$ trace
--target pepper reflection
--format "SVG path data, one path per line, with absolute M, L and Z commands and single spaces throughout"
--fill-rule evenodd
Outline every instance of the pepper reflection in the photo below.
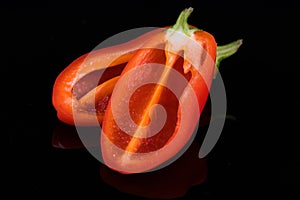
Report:
M 78 149 L 85 148 L 78 134 L 76 127 L 74 126 L 63 123 L 58 123 L 54 129 L 53 131 L 52 138 L 52 142 L 51 142 L 53 147 L 63 149 Z M 80 127 L 80 129 L 90 129 L 84 132 L 89 132 L 90 136 L 91 137 L 85 137 L 85 143 L 86 147 L 99 147 L 99 139 L 96 139 L 100 137 L 100 136 L 95 134 L 99 133 L 91 130 L 98 128 L 96 127 Z
M 166 167 L 159 170 L 147 173 L 135 174 L 121 174 L 108 168 L 104 165 L 100 164 L 100 177 L 105 183 L 122 192 L 148 198 L 158 198 L 163 199 L 178 198 L 184 196 L 192 186 L 202 184 L 206 180 L 207 172 L 207 164 L 206 159 L 199 159 L 198 155 L 201 143 L 198 135 L 201 135 L 203 127 L 198 130 L 198 134 L 186 152 L 181 157 L 171 164 Z M 85 148 L 79 137 L 75 126 L 68 125 L 60 122 L 53 130 L 52 141 L 52 146 L 56 148 L 65 149 L 76 149 Z M 99 147 L 99 141 L 91 140 L 88 147 Z M 94 127 L 85 127 L 89 129 Z
M 108 184 L 120 191 L 147 198 L 162 199 L 180 198 L 186 194 L 191 187 L 197 185 L 202 184 L 206 180 L 207 172 L 207 163 L 205 158 L 201 159 L 198 156 L 200 145 L 199 141 L 195 140 L 194 141 L 189 148 L 181 157 L 171 164 L 164 168 L 154 171 L 148 173 L 132 174 L 121 174 L 117 172 L 112 170 L 105 166 L 100 166 L 100 176 L 103 181 Z

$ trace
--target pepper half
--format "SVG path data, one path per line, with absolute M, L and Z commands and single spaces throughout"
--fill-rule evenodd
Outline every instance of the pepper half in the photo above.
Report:
M 221 59 L 233 54 L 242 42 L 232 43 L 236 48 L 222 48 L 223 52 L 219 51 L 214 37 L 209 33 L 189 25 L 187 20 L 193 9 L 189 8 L 182 11 L 175 25 L 156 34 L 135 53 L 124 68 L 114 89 L 103 118 L 101 140 L 101 150 L 103 159 L 106 165 L 113 169 L 122 173 L 139 173 L 153 170 L 173 158 L 185 148 L 192 136 L 199 120 L 201 112 L 207 100 L 211 83 L 214 77 L 218 51 Z
M 102 123 L 102 119 L 109 99 L 120 74 L 127 63 L 131 59 L 133 55 L 143 44 L 147 40 L 161 30 L 159 29 L 155 29 L 125 43 L 92 51 L 81 56 L 68 65 L 57 77 L 54 84 L 52 94 L 52 103 L 57 112 L 58 119 L 63 122 L 71 125 L 75 125 L 74 115 L 76 118 L 76 125 L 83 126 L 98 125 Z

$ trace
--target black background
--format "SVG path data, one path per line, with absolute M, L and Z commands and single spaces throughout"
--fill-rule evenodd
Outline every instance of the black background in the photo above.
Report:
M 131 1 L 112 1 L 1 1 L 1 38 L 2 60 L 1 76 L 2 106 L 1 113 L 3 117 L 2 134 L 8 147 L 3 151 L 8 159 L 8 170 L 3 173 L 8 177 L 5 190 L 13 196 L 19 194 L 33 198 L 56 197 L 67 197 L 72 198 L 82 194 L 88 199 L 97 198 L 144 199 L 135 195 L 121 191 L 105 183 L 99 175 L 99 169 L 102 165 L 84 149 L 60 149 L 53 147 L 51 143 L 53 131 L 60 123 L 56 117 L 56 113 L 51 103 L 52 88 L 56 77 L 68 64 L 81 55 L 91 50 L 108 37 L 123 31 L 140 27 L 161 27 L 174 24 L 179 14 L 183 9 L 192 6 L 194 10 L 189 19 L 189 23 L 207 31 L 214 35 L 220 45 L 242 38 L 244 43 L 236 54 L 222 62 L 220 71 L 226 88 L 228 114 L 234 116 L 237 120 L 230 120 L 226 123 L 220 139 L 214 149 L 208 156 L 208 178 L 203 184 L 191 187 L 181 199 L 211 199 L 215 197 L 224 198 L 270 196 L 288 196 L 294 194 L 299 178 L 299 141 L 296 136 L 300 133 L 297 128 L 299 99 L 297 85 L 299 62 L 299 55 L 297 48 L 299 44 L 298 17 L 299 7 L 296 1 L 289 0 L 282 2 L 201 0 L 203 1 L 151 1 L 147 0 Z

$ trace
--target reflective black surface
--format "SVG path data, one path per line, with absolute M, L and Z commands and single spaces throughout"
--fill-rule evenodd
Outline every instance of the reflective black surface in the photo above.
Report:
M 4 58 L 1 65 L 2 132 L 6 148 L 4 152 L 7 162 L 2 163 L 9 168 L 3 172 L 6 176 L 4 189 L 12 198 L 16 195 L 34 198 L 65 198 L 69 199 L 83 195 L 84 199 L 98 198 L 103 199 L 110 198 L 127 199 L 167 198 L 188 199 L 238 198 L 264 196 L 278 196 L 287 197 L 294 194 L 294 188 L 299 188 L 299 145 L 297 124 L 299 107 L 298 84 L 299 53 L 291 49 L 299 44 L 299 32 L 296 28 L 299 6 L 291 0 L 283 3 L 271 3 L 264 1 L 175 1 L 122 1 L 94 2 L 88 1 L 63 3 L 59 1 L 34 2 L 28 1 L 4 1 L 1 7 L 2 47 Z M 219 44 L 224 44 L 242 37 L 244 43 L 237 54 L 223 61 L 220 69 L 226 89 L 228 114 L 234 116 L 235 120 L 227 119 L 221 137 L 213 150 L 203 161 L 194 157 L 200 146 L 203 135 L 198 136 L 187 153 L 169 168 L 150 174 L 127 176 L 111 171 L 98 161 L 83 148 L 72 128 L 58 121 L 51 100 L 52 87 L 56 77 L 70 62 L 93 48 L 108 37 L 128 29 L 147 26 L 160 27 L 173 24 L 181 10 L 190 6 L 194 7 L 194 11 L 190 18 L 190 23 L 210 32 L 215 36 Z

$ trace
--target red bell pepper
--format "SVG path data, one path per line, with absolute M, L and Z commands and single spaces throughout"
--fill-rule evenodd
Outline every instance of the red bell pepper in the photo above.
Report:
M 236 52 L 242 43 L 241 39 L 226 45 L 218 47 L 213 35 L 188 24 L 187 20 L 193 9 L 189 8 L 182 12 L 174 26 L 155 30 L 126 43 L 94 51 L 84 55 L 74 61 L 60 74 L 55 82 L 53 90 L 53 104 L 57 112 L 58 118 L 65 123 L 82 126 L 91 125 L 102 125 L 101 144 L 101 149 L 103 160 L 107 166 L 122 173 L 131 173 L 142 172 L 154 169 L 172 158 L 185 147 L 192 135 L 200 117 L 201 112 L 205 105 L 209 94 L 210 86 L 221 60 L 230 56 Z M 102 75 L 100 80 L 96 79 Z

